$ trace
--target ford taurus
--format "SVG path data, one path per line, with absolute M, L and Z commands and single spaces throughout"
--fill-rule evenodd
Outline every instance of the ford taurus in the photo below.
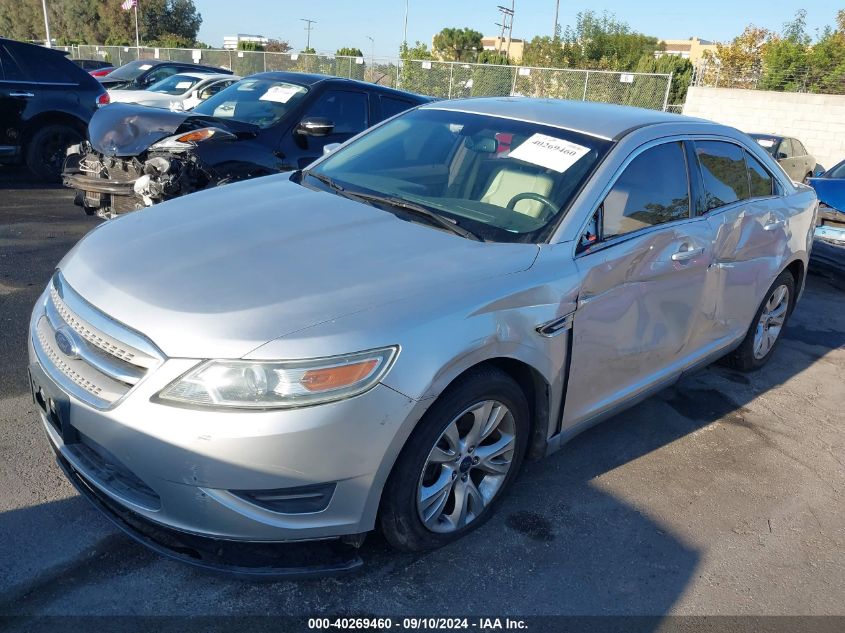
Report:
M 29 371 L 46 434 L 68 476 L 106 511 L 162 548 L 187 535 L 222 545 L 332 539 L 352 544 L 377 526 L 399 550 L 421 550 L 442 546 L 484 523 L 515 477 L 524 458 L 552 454 L 575 434 L 718 358 L 741 370 L 756 370 L 771 358 L 804 284 L 818 205 L 812 189 L 792 182 L 762 147 L 731 127 L 664 113 L 607 105 L 515 98 L 434 102 L 391 118 L 305 169 L 211 190 L 129 214 L 94 230 L 63 259 L 32 314 Z

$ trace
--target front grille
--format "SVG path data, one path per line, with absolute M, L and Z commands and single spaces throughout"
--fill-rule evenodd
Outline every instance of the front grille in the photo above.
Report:
M 163 355 L 143 336 L 114 321 L 83 300 L 57 272 L 53 279 L 43 312 L 34 323 L 33 343 L 42 365 L 55 381 L 81 400 L 101 409 L 108 408 L 124 396 L 150 371 L 163 361 Z

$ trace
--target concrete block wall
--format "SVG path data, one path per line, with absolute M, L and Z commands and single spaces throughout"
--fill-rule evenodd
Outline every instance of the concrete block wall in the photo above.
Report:
M 798 138 L 821 165 L 828 169 L 845 158 L 845 95 L 826 95 L 701 87 L 690 87 L 683 110 L 683 114 L 708 119 L 749 132 L 780 134 Z

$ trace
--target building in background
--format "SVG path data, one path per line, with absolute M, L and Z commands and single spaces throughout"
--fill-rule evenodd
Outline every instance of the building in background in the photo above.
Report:
M 240 42 L 249 42 L 264 46 L 268 43 L 269 39 L 266 37 L 260 35 L 238 34 L 236 35 L 224 36 L 223 41 L 223 49 L 237 50 Z
M 482 40 L 482 49 L 488 51 L 496 51 L 507 52 L 508 58 L 510 62 L 518 62 L 522 59 L 525 45 L 525 40 L 513 38 L 509 40 L 507 37 L 503 38 L 499 36 L 485 36 Z
M 709 41 L 700 39 L 696 37 L 692 37 L 688 39 L 673 39 L 661 40 L 665 45 L 665 50 L 654 51 L 655 57 L 660 57 L 664 55 L 673 55 L 688 59 L 695 65 L 701 60 L 706 51 L 712 51 L 715 55 L 716 51 L 716 43 Z

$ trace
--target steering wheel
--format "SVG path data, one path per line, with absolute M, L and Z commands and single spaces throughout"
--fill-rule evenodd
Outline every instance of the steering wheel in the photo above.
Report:
M 524 192 L 513 196 L 505 207 L 510 210 L 515 210 L 515 205 L 522 200 L 531 200 L 539 202 L 546 208 L 543 213 L 544 216 L 548 216 L 556 214 L 559 210 L 559 209 L 551 200 L 540 194 L 532 192 Z

